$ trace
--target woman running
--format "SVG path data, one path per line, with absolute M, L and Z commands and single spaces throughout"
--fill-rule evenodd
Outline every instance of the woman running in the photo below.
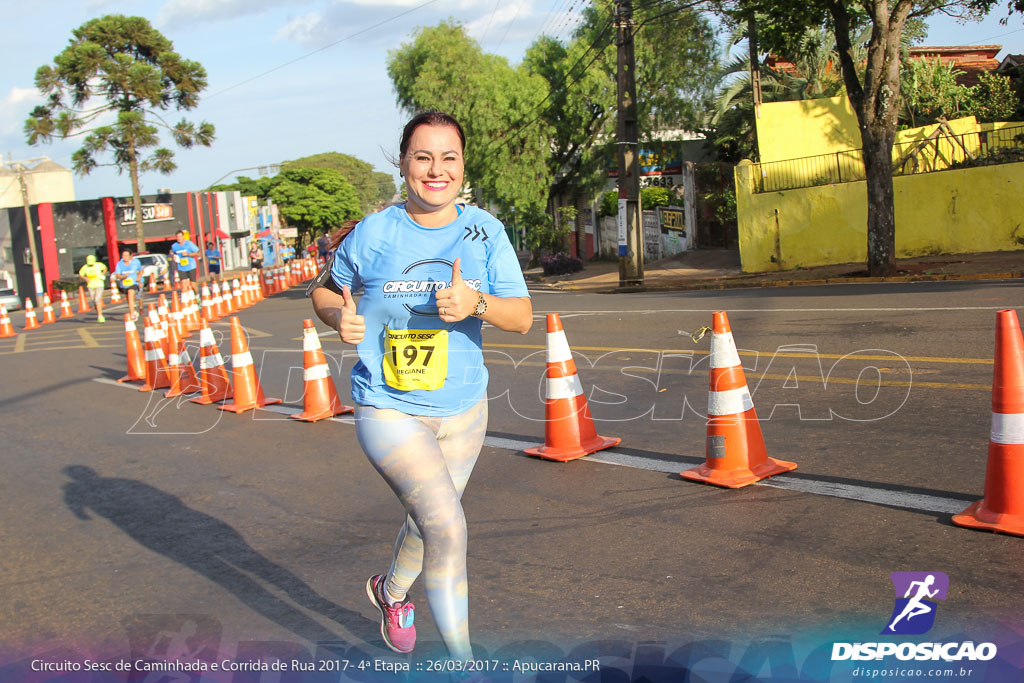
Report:
M 358 360 L 351 374 L 357 437 L 368 458 L 396 494 L 408 514 L 399 532 L 389 570 L 366 581 L 367 596 L 381 613 L 381 634 L 392 651 L 410 652 L 415 644 L 414 608 L 407 595 L 415 579 L 423 572 L 426 599 L 452 659 L 472 660 L 468 621 L 467 538 L 466 522 L 460 500 L 483 444 L 487 420 L 487 371 L 483 363 L 481 333 L 483 320 L 502 330 L 526 333 L 532 325 L 532 307 L 519 263 L 502 224 L 485 211 L 459 202 L 464 170 L 465 137 L 459 122 L 447 114 L 431 110 L 417 115 L 403 128 L 398 166 L 407 186 L 408 201 L 363 218 L 340 244 L 311 295 L 318 317 L 339 332 L 342 341 L 357 346 Z M 364 293 L 357 305 L 351 293 L 361 287 Z

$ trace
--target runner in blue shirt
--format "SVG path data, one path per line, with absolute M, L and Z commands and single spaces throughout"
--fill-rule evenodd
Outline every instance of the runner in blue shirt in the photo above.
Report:
M 387 646 L 398 652 L 412 651 L 416 636 L 412 606 L 406 595 L 422 569 L 426 596 L 440 634 L 452 658 L 464 662 L 473 659 L 469 636 L 466 566 L 466 522 L 460 499 L 483 444 L 487 424 L 486 369 L 483 364 L 481 330 L 484 320 L 498 329 L 526 333 L 532 325 L 532 306 L 518 261 L 501 223 L 485 211 L 458 203 L 463 182 L 465 138 L 460 124 L 449 115 L 429 110 L 416 116 L 405 126 L 400 145 L 399 165 L 407 186 L 408 202 L 366 217 L 346 237 L 317 279 L 311 294 L 318 317 L 339 331 L 342 341 L 356 346 L 358 358 L 352 377 L 357 437 L 368 458 L 400 499 L 408 515 L 399 533 L 389 571 L 370 577 L 365 587 L 368 597 L 381 614 L 381 633 Z M 357 306 L 351 292 L 362 288 L 363 294 Z
M 181 287 L 192 289 L 192 282 L 195 278 L 197 262 L 196 255 L 200 253 L 198 248 L 192 241 L 185 238 L 184 231 L 178 230 L 175 234 L 177 242 L 171 246 L 171 257 L 177 266 Z
M 128 250 L 123 250 L 121 259 L 116 265 L 113 276 L 118 286 L 127 296 L 129 313 L 132 320 L 138 319 L 138 311 L 141 307 L 140 280 L 141 263 L 132 258 L 132 253 Z
M 207 267 L 211 276 L 214 280 L 220 280 L 221 268 L 221 261 L 222 257 L 219 249 L 214 247 L 214 243 L 207 241 L 205 254 L 207 261 Z

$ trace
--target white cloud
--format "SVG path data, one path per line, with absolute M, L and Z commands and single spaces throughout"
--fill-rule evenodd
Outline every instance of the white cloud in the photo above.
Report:
M 289 6 L 297 4 L 306 4 L 306 0 L 168 0 L 157 15 L 156 24 L 161 27 L 188 26 L 207 21 L 222 21 L 260 13 L 278 6 Z
M 312 12 L 293 19 L 276 31 L 274 39 L 292 41 L 307 47 L 323 45 L 333 36 L 334 30 L 319 12 Z
M 44 97 L 34 88 L 24 88 L 12 87 L 8 93 L 0 100 L 0 136 L 12 136 L 20 133 L 25 121 L 33 108 L 44 101 Z

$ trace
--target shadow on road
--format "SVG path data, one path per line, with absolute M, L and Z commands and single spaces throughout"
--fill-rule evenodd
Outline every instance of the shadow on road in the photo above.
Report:
M 372 642 L 377 636 L 377 624 L 322 597 L 290 571 L 272 562 L 253 549 L 237 531 L 221 520 L 188 507 L 177 497 L 137 480 L 101 476 L 92 469 L 81 464 L 64 467 L 63 472 L 73 480 L 63 485 L 65 505 L 80 519 L 90 520 L 89 511 L 107 519 L 141 545 L 183 565 L 223 587 L 254 611 L 310 642 L 339 641 L 340 637 L 299 610 L 296 606 L 318 613 L 344 626 L 360 639 Z M 275 596 L 265 585 L 285 593 L 294 604 Z

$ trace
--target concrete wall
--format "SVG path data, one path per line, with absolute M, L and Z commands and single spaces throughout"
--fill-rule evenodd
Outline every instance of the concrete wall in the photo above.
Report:
M 846 95 L 838 97 L 762 104 L 756 123 L 759 153 L 762 162 L 768 162 L 805 157 L 861 148 L 861 139 L 856 117 Z
M 1024 191 L 1024 162 L 894 177 L 897 258 L 942 253 L 964 253 L 1024 249 L 1024 213 L 1008 207 L 1020 207 Z M 752 171 L 757 167 L 744 160 L 735 170 L 741 263 L 744 273 L 866 261 L 866 185 L 863 181 L 776 192 L 752 194 Z

